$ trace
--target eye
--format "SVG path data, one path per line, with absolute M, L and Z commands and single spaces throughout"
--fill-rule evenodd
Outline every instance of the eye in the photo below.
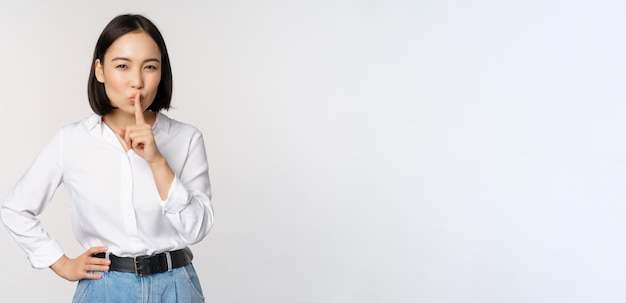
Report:
M 158 68 L 156 66 L 152 65 L 149 65 L 145 66 L 145 69 L 153 70 L 157 70 Z
M 116 66 L 116 68 L 125 69 L 129 67 L 125 64 L 120 64 Z

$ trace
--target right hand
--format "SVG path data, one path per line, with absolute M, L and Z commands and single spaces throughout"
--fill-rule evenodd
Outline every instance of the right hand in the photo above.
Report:
M 92 247 L 76 258 L 71 259 L 64 255 L 52 265 L 50 267 L 56 274 L 65 279 L 71 281 L 77 281 L 83 279 L 100 279 L 103 275 L 90 272 L 105 272 L 109 271 L 110 260 L 102 258 L 93 257 L 94 254 L 101 253 L 105 253 L 109 248 L 100 245 L 99 247 Z

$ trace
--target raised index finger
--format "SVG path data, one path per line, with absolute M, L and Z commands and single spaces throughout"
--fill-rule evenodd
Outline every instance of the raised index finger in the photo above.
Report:
M 134 100 L 135 110 L 136 123 L 137 125 L 141 124 L 145 124 L 145 120 L 143 110 L 141 104 L 141 94 L 138 92 L 135 96 Z

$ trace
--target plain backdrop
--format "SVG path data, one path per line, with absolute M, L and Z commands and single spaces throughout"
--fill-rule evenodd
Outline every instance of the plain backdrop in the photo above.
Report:
M 121 13 L 141 13 L 153 20 L 165 36 L 173 67 L 175 91 L 170 117 L 195 125 L 204 133 L 214 194 L 216 226 L 204 241 L 192 247 L 207 302 L 303 302 L 412 302 L 429 303 L 626 302 L 626 218 L 625 69 L 626 5 L 623 1 L 541 0 L 519 1 L 457 0 L 159 1 L 1 1 L 0 10 L 0 128 L 2 132 L 0 196 L 4 197 L 56 130 L 91 113 L 86 96 L 86 84 L 95 40 L 109 20 Z M 47 270 L 32 270 L 24 254 L 5 231 L 0 230 L 0 302 L 70 302 L 75 286 Z M 82 252 L 71 234 L 65 191 L 62 186 L 42 218 L 44 225 L 72 258 Z

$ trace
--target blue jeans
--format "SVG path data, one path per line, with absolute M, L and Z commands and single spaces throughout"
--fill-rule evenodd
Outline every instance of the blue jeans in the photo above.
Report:
M 102 278 L 95 280 L 80 280 L 73 298 L 73 303 L 160 303 L 170 303 L 179 302 L 189 303 L 204 302 L 204 298 L 198 278 L 192 263 L 185 266 L 174 269 L 168 272 L 141 277 L 137 276 L 133 273 L 113 272 L 102 272 Z

